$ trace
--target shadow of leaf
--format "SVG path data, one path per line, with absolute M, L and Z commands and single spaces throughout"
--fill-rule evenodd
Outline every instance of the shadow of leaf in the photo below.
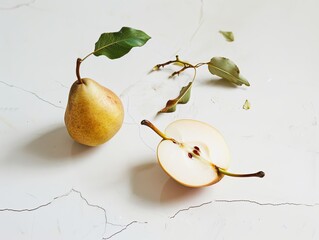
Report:
M 217 78 L 219 79 L 210 79 L 206 81 L 201 83 L 202 85 L 215 87 L 224 88 L 237 88 L 238 86 L 225 79 L 221 78 Z

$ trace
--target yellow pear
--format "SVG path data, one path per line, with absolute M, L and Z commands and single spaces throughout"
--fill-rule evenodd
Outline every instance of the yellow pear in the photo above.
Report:
M 119 97 L 114 93 L 90 78 L 84 78 L 74 82 L 69 93 L 69 97 L 64 119 L 66 127 L 70 135 L 76 142 L 90 146 L 96 146 L 104 143 L 113 137 L 118 132 L 122 125 L 124 116 L 124 112 L 122 103 Z

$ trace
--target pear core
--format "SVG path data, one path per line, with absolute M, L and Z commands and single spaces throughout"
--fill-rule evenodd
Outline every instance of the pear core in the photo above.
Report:
M 165 130 L 165 135 L 171 137 L 177 141 L 177 143 L 170 140 L 162 140 L 159 144 L 157 150 L 157 155 L 159 163 L 166 173 L 178 182 L 189 187 L 200 187 L 210 185 L 216 183 L 221 180 L 224 175 L 219 172 L 217 168 L 228 169 L 230 162 L 230 152 L 226 143 L 223 137 L 218 130 L 207 124 L 199 121 L 187 119 L 183 119 L 172 122 Z
M 79 81 L 75 81 L 70 89 L 67 107 L 64 118 L 66 127 L 70 135 L 76 142 L 90 146 L 96 146 L 104 143 L 109 140 L 118 132 L 122 125 L 124 117 L 124 111 L 122 103 L 119 97 L 115 93 L 89 78 L 83 78 L 81 84 Z

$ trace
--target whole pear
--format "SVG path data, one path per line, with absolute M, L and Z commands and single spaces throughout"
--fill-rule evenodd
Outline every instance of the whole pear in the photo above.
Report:
M 83 78 L 74 82 L 70 90 L 69 95 L 68 102 L 64 118 L 66 127 L 70 135 L 76 142 L 90 146 L 96 146 L 104 143 L 113 137 L 118 132 L 122 125 L 124 116 L 124 112 L 122 103 L 119 97 L 110 90 L 91 79 L 87 78 Z

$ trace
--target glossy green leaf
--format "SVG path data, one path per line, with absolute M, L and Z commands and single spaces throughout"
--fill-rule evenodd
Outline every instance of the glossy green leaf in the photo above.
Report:
M 233 32 L 229 31 L 219 31 L 219 33 L 221 33 L 225 39 L 226 41 L 230 42 L 234 41 L 234 36 Z
M 178 97 L 174 99 L 169 100 L 166 105 L 163 109 L 159 111 L 159 113 L 163 113 L 174 112 L 176 109 L 177 104 L 185 104 L 189 101 L 190 97 L 191 90 L 192 84 L 192 82 L 189 82 L 187 86 L 182 87 L 182 88 Z
M 243 84 L 247 86 L 250 86 L 249 82 L 241 75 L 239 69 L 235 63 L 234 63 L 229 59 L 222 57 L 213 57 L 208 64 L 208 68 L 211 73 L 229 81 L 237 85 L 241 85 Z
M 127 27 L 122 27 L 120 31 L 118 32 L 103 33 L 95 44 L 95 49 L 93 53 L 96 57 L 97 56 L 103 55 L 111 59 L 119 58 L 123 56 L 129 52 L 133 47 L 139 47 L 144 45 L 150 38 L 147 34 L 140 30 L 135 29 Z

